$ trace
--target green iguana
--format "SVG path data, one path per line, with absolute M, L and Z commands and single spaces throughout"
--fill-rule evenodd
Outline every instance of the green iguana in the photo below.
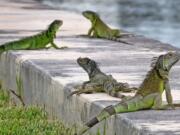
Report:
M 56 37 L 56 33 L 59 29 L 60 27 L 63 23 L 64 22 L 60 20 L 56 20 L 52 22 L 46 30 L 40 33 L 33 36 L 23 38 L 23 39 L 18 40 L 10 42 L 8 42 L 4 44 L 0 45 L 0 51 L 1 53 L 5 51 L 12 50 L 21 50 L 26 49 L 31 50 L 36 49 L 40 49 L 47 48 L 45 49 L 51 48 L 46 46 L 50 43 L 52 47 L 56 48 L 57 49 L 62 49 L 67 47 L 65 47 L 59 48 L 54 42 L 54 38 Z
M 92 37 L 99 38 L 103 38 L 116 41 L 121 42 L 127 44 L 131 44 L 121 40 L 120 37 L 124 35 L 133 35 L 131 34 L 123 34 L 119 31 L 121 30 L 116 29 L 112 29 L 105 24 L 100 18 L 100 16 L 96 13 L 92 11 L 85 11 L 81 13 L 83 14 L 82 15 L 88 19 L 89 19 L 91 23 L 91 27 L 88 32 L 88 35 L 90 38 L 92 34 Z
M 99 92 L 105 92 L 112 96 L 117 97 L 123 98 L 123 95 L 120 94 L 120 92 L 131 92 L 135 90 L 135 89 L 129 87 L 127 83 L 121 83 L 116 81 L 112 76 L 113 75 L 107 75 L 100 70 L 97 64 L 94 60 L 88 59 L 90 58 L 84 57 L 86 58 L 79 58 L 77 59 L 77 63 L 86 71 L 89 77 L 89 81 L 84 82 L 82 86 L 78 88 L 78 90 L 77 91 L 73 91 L 70 95 L 71 96 L 74 94 L 88 93 Z
M 85 133 L 85 132 L 96 124 L 112 115 L 120 113 L 138 111 L 138 110 L 147 109 L 174 109 L 174 104 L 173 104 L 171 92 L 168 77 L 169 72 L 172 66 L 176 63 L 177 63 L 180 58 L 180 54 L 171 52 L 168 53 L 163 55 L 159 56 L 156 61 L 152 63 L 152 68 L 148 73 L 146 77 L 138 89 L 138 90 L 134 97 L 131 98 L 120 102 L 119 104 L 109 106 L 102 110 L 101 113 L 86 123 L 82 129 L 79 133 L 74 135 L 81 135 Z M 165 89 L 166 94 L 166 98 L 168 103 L 168 105 L 162 105 L 162 94 Z

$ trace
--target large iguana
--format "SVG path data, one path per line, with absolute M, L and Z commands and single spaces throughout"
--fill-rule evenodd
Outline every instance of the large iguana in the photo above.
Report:
M 88 59 L 90 58 L 84 57 L 86 58 L 79 58 L 77 59 L 77 63 L 86 71 L 89 77 L 89 81 L 87 81 L 83 83 L 82 87 L 79 87 L 77 91 L 73 91 L 70 95 L 70 96 L 74 94 L 88 93 L 99 92 L 105 92 L 112 96 L 117 97 L 123 98 L 123 95 L 120 94 L 120 92 L 131 92 L 135 90 L 134 88 L 129 88 L 128 84 L 126 83 L 117 82 L 112 76 L 113 75 L 107 75 L 100 70 L 97 64 L 94 60 Z
M 81 135 L 85 133 L 85 132 L 96 124 L 112 115 L 120 113 L 138 111 L 138 110 L 147 109 L 174 109 L 174 104 L 173 104 L 171 92 L 168 77 L 169 72 L 172 66 L 176 63 L 177 63 L 180 58 L 180 54 L 169 52 L 169 53 L 162 55 L 159 56 L 156 61 L 152 63 L 152 68 L 148 73 L 146 77 L 138 89 L 138 90 L 134 97 L 131 98 L 120 102 L 119 104 L 109 106 L 102 110 L 101 113 L 86 123 L 82 129 L 77 135 Z M 162 94 L 165 89 L 166 94 L 166 98 L 168 103 L 168 105 L 162 105 Z
M 56 37 L 56 34 L 60 27 L 63 23 L 64 22 L 60 20 L 56 20 L 52 22 L 46 30 L 40 33 L 33 36 L 23 38 L 23 39 L 18 40 L 10 42 L 8 42 L 4 44 L 0 45 L 0 51 L 1 53 L 5 51 L 12 50 L 21 50 L 28 49 L 28 50 L 48 48 L 50 48 L 46 46 L 50 43 L 52 47 L 53 47 L 57 49 L 62 49 L 66 47 L 59 48 L 54 42 L 54 38 Z
M 92 34 L 92 37 L 99 38 L 103 38 L 116 41 L 121 42 L 127 44 L 131 44 L 127 42 L 121 40 L 120 37 L 124 35 L 131 35 L 129 34 L 123 34 L 119 31 L 121 30 L 116 29 L 112 29 L 109 27 L 103 22 L 98 14 L 92 11 L 85 11 L 81 13 L 83 14 L 82 15 L 88 19 L 89 19 L 91 23 L 91 27 L 88 32 L 88 35 L 90 38 Z

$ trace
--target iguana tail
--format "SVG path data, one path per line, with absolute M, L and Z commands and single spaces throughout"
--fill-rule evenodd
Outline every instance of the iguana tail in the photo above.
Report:
M 130 45 L 134 45 L 131 43 L 127 43 L 129 42 L 124 41 L 117 37 L 112 37 L 108 39 L 114 41 L 115 41 L 126 44 Z
M 131 112 L 136 111 L 141 109 L 150 108 L 151 106 L 152 105 L 147 105 L 143 103 L 142 96 L 138 95 L 139 96 L 136 96 L 126 101 L 123 101 L 118 104 L 113 106 L 114 105 L 109 106 L 102 110 L 100 114 L 93 118 L 89 121 L 87 123 L 86 122 L 84 126 L 81 131 L 77 134 L 74 135 L 82 135 L 89 129 L 98 123 L 107 118 L 115 114 L 120 113 Z

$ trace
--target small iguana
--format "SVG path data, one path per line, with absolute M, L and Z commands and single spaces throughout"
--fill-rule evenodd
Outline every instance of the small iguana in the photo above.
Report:
M 127 83 L 124 83 L 118 82 L 111 76 L 113 75 L 107 75 L 100 70 L 97 64 L 94 60 L 88 59 L 90 58 L 84 57 L 86 58 L 79 58 L 77 59 L 77 63 L 86 71 L 89 77 L 89 81 L 84 82 L 82 86 L 83 87 L 78 88 L 78 90 L 77 91 L 73 91 L 70 95 L 71 96 L 74 94 L 88 93 L 99 92 L 105 92 L 112 96 L 117 97 L 123 98 L 123 95 L 120 94 L 120 92 L 131 92 L 135 90 L 136 89 L 130 88 L 129 87 Z
M 98 14 L 92 11 L 85 11 L 81 13 L 85 18 L 89 19 L 91 23 L 91 27 L 88 32 L 88 35 L 90 38 L 92 34 L 92 37 L 99 38 L 103 38 L 116 41 L 121 42 L 127 44 L 131 44 L 121 40 L 120 37 L 124 35 L 133 35 L 131 34 L 123 34 L 119 31 L 121 30 L 116 29 L 112 29 L 109 27 L 103 22 Z
M 173 104 L 171 92 L 168 77 L 169 72 L 172 66 L 179 61 L 180 57 L 180 54 L 171 52 L 168 53 L 163 55 L 159 56 L 156 61 L 152 63 L 152 68 L 148 73 L 146 77 L 138 89 L 138 90 L 134 97 L 131 98 L 120 102 L 119 104 L 109 106 L 102 110 L 101 113 L 86 123 L 82 129 L 79 133 L 74 135 L 81 135 L 85 133 L 85 132 L 96 124 L 112 115 L 120 113 L 131 112 L 146 109 L 174 109 L 175 104 Z M 162 94 L 165 89 L 166 94 L 166 98 L 168 103 L 168 105 L 162 105 Z
M 1 53 L 5 51 L 12 50 L 23 50 L 28 49 L 26 50 L 40 49 L 47 48 L 45 49 L 51 48 L 46 46 L 50 43 L 52 47 L 56 48 L 57 49 L 63 49 L 67 47 L 64 47 L 60 48 L 54 43 L 54 39 L 56 36 L 56 34 L 60 27 L 63 23 L 63 21 L 59 20 L 54 20 L 45 31 L 42 32 L 33 36 L 26 37 L 19 40 L 14 41 L 5 43 L 5 44 L 0 45 L 0 51 Z

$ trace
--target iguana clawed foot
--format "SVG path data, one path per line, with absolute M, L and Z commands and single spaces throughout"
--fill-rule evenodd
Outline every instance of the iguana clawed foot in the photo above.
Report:
M 157 110 L 175 110 L 175 106 L 173 105 L 161 105 L 163 106 L 155 107 L 157 108 L 153 107 L 150 109 Z
M 61 46 L 63 47 L 59 47 L 56 49 L 67 49 L 69 47 L 65 46 Z

